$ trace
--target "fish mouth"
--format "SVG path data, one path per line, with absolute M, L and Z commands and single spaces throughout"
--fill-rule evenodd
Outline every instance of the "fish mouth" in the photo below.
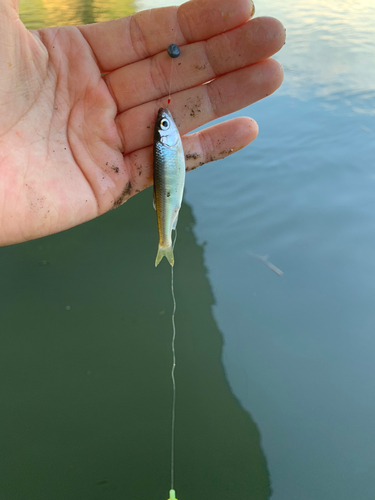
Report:
M 156 122 L 155 122 L 157 125 L 158 127 L 160 123 L 163 118 L 167 118 L 173 121 L 173 118 L 168 108 L 159 108 L 157 115 Z
M 160 107 L 158 111 L 156 121 L 162 120 L 161 119 L 162 117 L 166 115 L 168 117 L 173 119 L 171 114 L 168 108 L 166 108 Z

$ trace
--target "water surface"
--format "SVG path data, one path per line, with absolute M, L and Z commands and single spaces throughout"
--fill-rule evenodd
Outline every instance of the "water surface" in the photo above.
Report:
M 273 96 L 239 113 L 254 117 L 260 125 L 259 137 L 251 146 L 224 161 L 205 166 L 188 175 L 186 198 L 194 214 L 185 206 L 181 215 L 176 272 L 179 380 L 176 466 L 180 497 L 236 498 L 288 500 L 367 500 L 373 496 L 375 440 L 375 339 L 374 286 L 375 156 L 375 6 L 372 0 L 297 1 L 261 0 L 256 3 L 256 14 L 280 17 L 287 29 L 287 44 L 277 57 L 285 67 L 285 84 Z M 170 293 L 167 267 L 153 271 L 156 231 L 150 196 L 147 191 L 113 213 L 60 235 L 1 250 L 2 290 L 1 312 L 2 478 L 0 492 L 5 499 L 43 498 L 166 498 L 169 469 L 169 419 Z M 32 27 L 103 20 L 155 5 L 152 1 L 21 2 L 25 21 Z M 281 278 L 253 256 L 266 254 L 285 273 Z
M 224 336 L 224 363 L 233 391 L 258 424 L 270 471 L 274 499 L 372 499 L 374 489 L 375 419 L 375 310 L 374 305 L 375 193 L 375 40 L 374 36 L 375 6 L 372 1 L 286 2 L 275 1 L 257 2 L 257 14 L 274 15 L 282 20 L 287 29 L 287 44 L 277 57 L 285 67 L 285 83 L 275 95 L 249 108 L 245 113 L 257 120 L 260 127 L 259 137 L 251 146 L 233 157 L 195 172 L 188 179 L 186 200 L 192 205 L 197 221 L 195 231 L 200 242 L 205 242 L 205 260 L 216 300 L 213 311 Z M 253 257 L 264 254 L 285 273 L 281 278 Z

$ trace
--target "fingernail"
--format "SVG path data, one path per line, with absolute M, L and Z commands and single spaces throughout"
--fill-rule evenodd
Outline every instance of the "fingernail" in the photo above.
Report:
M 253 17 L 255 12 L 255 6 L 253 1 L 251 0 L 250 0 L 252 5 L 252 9 L 250 18 L 251 17 Z

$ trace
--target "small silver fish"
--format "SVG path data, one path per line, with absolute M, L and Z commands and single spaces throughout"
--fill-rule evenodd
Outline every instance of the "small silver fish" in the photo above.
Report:
M 167 108 L 159 108 L 154 131 L 153 175 L 154 179 L 154 208 L 156 209 L 159 235 L 159 243 L 158 252 L 156 258 L 155 265 L 156 267 L 165 255 L 172 267 L 174 264 L 174 259 L 171 234 L 173 229 L 176 229 L 179 211 L 181 207 L 185 180 L 185 157 L 179 132 L 170 112 Z

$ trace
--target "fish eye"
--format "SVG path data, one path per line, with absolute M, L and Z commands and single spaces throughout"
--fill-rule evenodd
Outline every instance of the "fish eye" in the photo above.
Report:
M 163 130 L 167 130 L 169 127 L 169 121 L 167 119 L 163 118 L 160 123 L 161 129 Z

